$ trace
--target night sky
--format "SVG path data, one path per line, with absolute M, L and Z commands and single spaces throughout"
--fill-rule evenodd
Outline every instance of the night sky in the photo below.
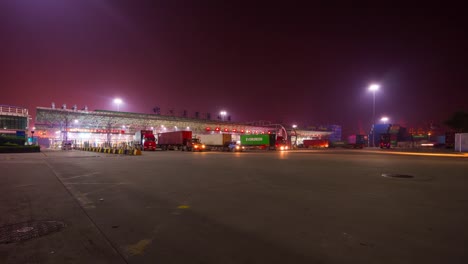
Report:
M 376 119 L 386 114 L 395 123 L 410 127 L 425 127 L 430 122 L 441 123 L 457 110 L 468 110 L 468 29 L 463 8 L 444 9 L 416 8 L 354 8 L 287 5 L 286 1 L 277 6 L 247 4 L 243 6 L 224 3 L 209 7 L 182 1 L 48 0 L 5 0 L 0 2 L 0 104 L 25 106 L 34 114 L 35 107 L 66 104 L 68 108 L 75 104 L 80 108 L 116 110 L 112 98 L 119 97 L 125 101 L 120 111 L 151 113 L 154 106 L 159 106 L 164 115 L 172 107 L 178 115 L 186 109 L 191 117 L 195 111 L 211 113 L 215 119 L 220 110 L 227 110 L 233 121 L 267 120 L 298 125 L 341 124 L 346 133 L 356 133 L 368 128 L 372 117 L 372 93 L 366 89 L 374 81 L 382 86 L 376 94 Z

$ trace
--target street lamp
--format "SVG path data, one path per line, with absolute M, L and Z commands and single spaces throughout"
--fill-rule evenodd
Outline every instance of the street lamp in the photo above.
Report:
M 382 121 L 384 125 L 385 123 L 386 125 L 387 121 L 389 121 L 389 118 L 387 117 L 383 117 L 380 119 L 381 123 Z
M 119 111 L 120 104 L 124 103 L 123 102 L 120 98 L 115 98 L 113 102 L 117 105 L 117 111 Z
M 373 107 L 372 124 L 372 144 L 374 148 L 375 146 L 375 133 L 374 129 L 375 119 L 375 94 L 378 89 L 379 91 L 380 85 L 376 84 L 371 84 L 368 89 L 370 91 L 373 93 Z
M 292 126 L 294 132 L 295 138 L 295 142 L 293 147 L 296 148 L 297 146 L 297 132 L 296 130 L 297 126 L 298 125 L 294 124 Z
M 222 116 L 222 121 L 224 121 L 224 118 L 227 114 L 227 112 L 223 110 L 223 111 L 220 112 L 221 118 Z

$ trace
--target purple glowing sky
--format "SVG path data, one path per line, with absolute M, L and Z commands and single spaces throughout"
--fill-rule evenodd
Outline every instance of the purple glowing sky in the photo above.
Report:
M 223 3 L 211 8 L 173 1 L 157 5 L 150 1 L 43 0 L 39 1 L 7 0 L 0 2 L 0 33 L 2 41 L 0 48 L 0 104 L 24 106 L 33 111 L 36 106 L 48 106 L 54 101 L 58 107 L 65 102 L 69 108 L 76 103 L 80 109 L 86 104 L 91 109 L 117 109 L 111 102 L 117 96 L 124 100 L 121 111 L 151 113 L 153 106 L 159 106 L 164 114 L 172 107 L 179 115 L 185 108 L 191 117 L 195 111 L 210 112 L 214 119 L 220 110 L 227 110 L 234 121 L 267 120 L 289 124 L 342 124 L 345 132 L 354 133 L 369 127 L 372 115 L 372 93 L 367 91 L 367 86 L 374 81 L 383 86 L 376 94 L 376 118 L 385 115 L 390 117 L 390 122 L 411 126 L 423 126 L 432 120 L 439 124 L 457 110 L 468 110 L 468 91 L 466 87 L 468 44 L 462 9 L 373 9 L 300 7 L 252 5 L 242 7 Z

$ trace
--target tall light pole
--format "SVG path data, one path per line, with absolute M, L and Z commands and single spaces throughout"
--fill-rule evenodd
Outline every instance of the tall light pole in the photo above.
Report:
M 292 126 L 294 132 L 295 138 L 294 148 L 298 147 L 297 146 L 297 132 L 296 130 L 297 126 L 298 125 L 294 124 Z
M 222 121 L 225 121 L 225 117 L 227 114 L 227 112 L 223 110 L 223 111 L 220 112 L 221 118 L 222 116 Z
M 117 111 L 119 111 L 120 104 L 124 103 L 123 102 L 120 98 L 115 98 L 113 102 L 117 105 Z
M 33 127 L 31 133 L 31 144 L 34 145 L 34 139 L 35 127 Z
M 372 124 L 372 146 L 375 147 L 375 133 L 374 129 L 375 119 L 375 95 L 376 91 L 380 88 L 380 85 L 376 84 L 371 84 L 368 89 L 373 93 L 373 107 Z

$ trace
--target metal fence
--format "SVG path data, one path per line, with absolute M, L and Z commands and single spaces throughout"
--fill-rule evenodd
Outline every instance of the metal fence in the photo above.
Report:
M 13 114 L 24 115 L 28 115 L 28 110 L 24 108 L 12 106 L 0 105 L 0 113 L 3 114 Z

